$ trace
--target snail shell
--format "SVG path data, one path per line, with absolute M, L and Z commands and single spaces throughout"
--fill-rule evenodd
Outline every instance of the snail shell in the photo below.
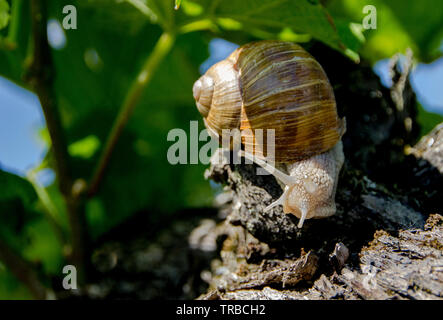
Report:
M 214 65 L 194 84 L 193 92 L 197 107 L 202 116 L 209 131 L 220 137 L 223 129 L 239 129 L 242 133 L 242 141 L 246 152 L 252 153 L 261 158 L 265 157 L 264 150 L 267 150 L 267 138 L 261 144 L 257 143 L 254 134 L 254 129 L 275 129 L 275 162 L 290 163 L 319 154 L 331 149 L 340 139 L 344 131 L 343 121 L 338 117 L 333 90 L 324 71 L 318 62 L 298 44 L 280 41 L 260 41 L 245 45 L 237 49 L 226 59 Z

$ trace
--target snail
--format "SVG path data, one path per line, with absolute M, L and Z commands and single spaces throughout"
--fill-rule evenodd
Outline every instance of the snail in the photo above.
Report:
M 284 213 L 290 213 L 299 218 L 298 228 L 302 227 L 305 219 L 328 217 L 336 213 L 335 196 L 339 173 L 344 161 L 341 138 L 346 129 L 345 120 L 338 117 L 335 99 L 332 87 L 322 67 L 310 54 L 297 44 L 274 40 L 252 42 L 237 49 L 225 59 L 215 64 L 194 83 L 193 92 L 197 107 L 209 132 L 220 138 L 223 129 L 239 129 L 241 133 L 241 142 L 244 149 L 238 153 L 253 161 L 274 175 L 284 186 L 282 196 L 266 208 L 267 211 L 278 205 L 282 205 Z M 274 153 L 274 161 L 282 170 L 278 169 L 266 161 L 264 152 L 267 142 L 263 143 L 254 136 L 255 129 L 273 129 L 275 134 Z

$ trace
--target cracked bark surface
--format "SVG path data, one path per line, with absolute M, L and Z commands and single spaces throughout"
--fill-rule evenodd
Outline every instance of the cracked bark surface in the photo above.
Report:
M 216 238 L 221 245 L 218 259 L 212 261 L 210 270 L 204 274 L 210 289 L 198 299 L 443 299 L 443 222 L 441 201 L 443 194 L 443 125 L 438 126 L 412 147 L 416 140 L 417 133 L 415 97 L 407 80 L 411 62 L 410 57 L 400 73 L 396 56 L 391 63 L 393 85 L 390 89 L 383 87 L 368 66 L 356 66 L 337 57 L 330 60 L 341 62 L 334 65 L 323 64 L 321 51 L 313 47 L 311 51 L 325 68 L 335 91 L 340 115 L 347 118 L 348 130 L 343 139 L 346 161 L 340 175 L 336 198 L 338 212 L 330 218 L 306 220 L 302 229 L 297 228 L 298 219 L 291 215 L 285 215 L 280 206 L 264 213 L 264 208 L 281 195 L 282 189 L 273 176 L 256 176 L 256 165 L 212 163 L 204 176 L 224 186 L 224 191 L 219 197 L 220 212 L 224 214 L 224 220 L 218 224 L 213 222 L 211 227 L 204 223 L 196 229 L 205 228 L 205 232 L 194 245 L 214 243 Z M 337 66 L 345 70 L 340 73 L 333 73 Z
M 348 212 L 350 189 L 340 188 L 339 204 L 346 200 L 346 206 L 340 206 L 336 215 L 326 219 L 308 221 L 302 229 L 297 231 L 295 226 L 284 225 L 277 229 L 279 219 L 285 219 L 284 213 L 271 213 L 267 216 L 254 219 L 261 211 L 265 191 L 252 188 L 249 181 L 238 180 L 238 172 L 227 173 L 235 177 L 231 183 L 247 183 L 245 187 L 236 187 L 231 202 L 232 211 L 224 222 L 218 225 L 212 223 L 213 229 L 206 234 L 225 237 L 219 260 L 213 261 L 211 275 L 209 279 L 210 289 L 201 299 L 443 299 L 443 216 L 432 213 L 425 222 L 422 214 L 405 205 L 368 179 L 363 178 L 359 197 Z M 253 222 L 246 220 L 248 212 L 255 212 L 252 216 Z M 248 199 L 248 205 L 235 205 L 244 199 Z M 219 169 L 209 173 L 222 173 Z M 230 170 L 229 165 L 222 170 Z M 262 231 L 268 227 L 267 232 Z

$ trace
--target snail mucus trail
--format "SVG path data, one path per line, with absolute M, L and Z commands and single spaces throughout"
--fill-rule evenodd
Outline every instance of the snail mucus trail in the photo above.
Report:
M 237 49 L 227 58 L 212 66 L 193 86 L 193 93 L 198 110 L 203 117 L 205 125 L 212 135 L 220 137 L 223 129 L 238 129 L 242 132 L 241 141 L 245 151 L 238 151 L 243 156 L 255 162 L 274 175 L 284 186 L 281 197 L 269 205 L 266 211 L 282 204 L 284 213 L 291 213 L 299 218 L 298 228 L 302 228 L 305 219 L 329 217 L 336 212 L 335 196 L 339 172 L 344 161 L 341 138 L 345 131 L 345 120 L 338 117 L 334 93 L 325 72 L 317 61 L 301 47 L 293 43 L 280 41 L 260 41 L 247 44 Z M 268 150 L 265 141 L 254 136 L 254 129 L 273 129 L 275 133 L 274 152 L 275 161 L 284 170 L 279 170 L 265 161 L 264 150 Z

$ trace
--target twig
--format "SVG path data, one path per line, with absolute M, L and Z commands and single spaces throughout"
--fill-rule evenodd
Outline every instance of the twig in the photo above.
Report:
M 67 243 L 67 238 L 66 240 L 65 234 L 62 227 L 57 220 L 57 210 L 54 204 L 48 194 L 45 187 L 41 186 L 36 177 L 35 172 L 30 171 L 27 175 L 28 180 L 32 184 L 43 207 L 43 212 L 44 210 L 46 220 L 50 223 L 57 238 L 60 244 L 63 248 Z
M 89 198 L 95 195 L 103 178 L 104 174 L 114 148 L 121 134 L 133 111 L 136 106 L 143 91 L 150 81 L 154 73 L 161 62 L 171 49 L 175 40 L 175 36 L 168 32 L 162 34 L 152 52 L 149 56 L 137 77 L 130 88 L 118 115 L 115 121 L 108 137 L 104 148 L 94 172 L 89 187 L 88 194 Z
M 46 1 L 36 0 L 31 0 L 31 15 L 33 38 L 33 54 L 25 78 L 38 96 L 42 107 L 51 141 L 55 160 L 55 166 L 60 190 L 63 195 L 66 202 L 71 231 L 72 251 L 71 261 L 77 268 L 81 280 L 84 275 L 84 262 L 86 234 L 84 230 L 85 223 L 84 221 L 83 206 L 75 203 L 78 199 L 72 196 L 72 187 L 73 183 L 69 167 L 70 161 L 67 149 L 67 146 L 59 112 L 56 103 L 56 98 L 53 91 L 53 87 L 54 71 L 51 52 L 48 44 L 46 23 L 47 19 Z
M 6 42 L 6 46 L 10 48 L 11 49 L 15 49 L 17 46 L 18 37 L 20 25 L 20 14 L 22 14 L 23 2 L 23 0 L 19 0 L 11 3 L 11 16 L 9 22 L 8 30 L 8 34 L 6 38 L 3 40 Z
M 39 280 L 37 274 L 32 268 L 22 257 L 17 254 L 5 243 L 0 239 L 0 259 L 10 270 L 15 277 L 28 287 L 33 296 L 37 299 L 46 299 L 47 295 L 47 291 L 46 289 Z

